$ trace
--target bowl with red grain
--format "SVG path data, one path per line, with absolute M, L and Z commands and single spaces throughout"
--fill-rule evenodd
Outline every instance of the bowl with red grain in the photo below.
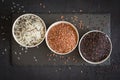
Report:
M 74 25 L 69 22 L 65 21 L 58 21 L 56 22 L 51 25 L 50 26 L 47 31 L 46 34 L 46 40 L 45 38 L 46 42 L 46 43 L 49 49 L 53 52 L 60 55 L 65 55 L 71 53 L 77 46 L 79 39 L 79 34 L 77 29 Z
M 112 43 L 110 37 L 105 33 L 101 31 L 97 30 L 91 30 L 93 31 L 89 31 L 82 36 L 79 43 L 78 49 L 80 54 L 84 61 L 88 62 L 86 63 L 95 64 L 100 64 L 104 62 L 110 57 L 112 50 Z

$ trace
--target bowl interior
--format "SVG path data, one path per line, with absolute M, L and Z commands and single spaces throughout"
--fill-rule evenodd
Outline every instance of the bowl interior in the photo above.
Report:
M 46 43 L 49 49 L 53 52 L 60 55 L 65 55 L 71 53 L 77 46 L 79 39 L 79 35 L 77 30 L 75 26 L 72 24 L 66 21 L 60 21 L 56 22 L 51 25 L 50 26 L 47 31 L 46 34 L 46 40 L 45 38 L 46 42 Z M 61 53 L 57 52 L 53 49 L 51 48 L 48 42 L 48 36 L 49 32 L 51 29 L 52 28 L 59 24 L 61 24 L 62 23 L 67 24 L 71 25 L 71 26 L 75 31 L 77 35 L 77 42 L 74 48 L 70 51 L 65 53 Z
M 109 58 L 112 51 L 112 44 L 110 39 L 108 35 L 101 31 L 97 30 L 93 30 L 91 31 L 90 31 L 84 34 L 80 40 L 79 45 L 78 49 L 79 47 L 79 52 L 82 58 L 87 62 L 91 64 L 99 64 L 104 62 Z M 109 44 L 108 45 L 110 49 L 109 50 L 106 56 L 107 57 L 105 57 L 102 59 L 98 61 L 96 61 L 91 60 L 88 58 L 92 58 L 91 55 L 93 54 L 93 59 L 96 58 L 96 60 L 97 60 L 97 56 L 95 55 L 101 55 L 99 56 L 104 55 L 100 53 L 106 53 L 104 52 L 97 52 L 100 51 L 105 48 L 103 47 L 104 48 L 99 48 L 100 44 L 102 46 L 104 43 L 101 44 L 100 41 L 97 41 L 101 39 L 98 38 L 96 39 L 97 43 L 99 44 L 97 45 L 96 46 L 96 47 L 94 47 L 94 49 L 92 53 L 91 54 L 87 54 L 90 53 L 90 52 L 93 48 L 93 46 L 95 46 L 95 43 L 96 42 L 92 42 L 94 41 L 96 40 L 94 39 L 93 39 L 91 43 L 90 40 L 90 35 L 89 38 L 85 36 L 87 36 L 92 33 L 99 33 L 105 35 L 103 36 L 107 39 L 106 42 L 107 40 Z M 87 45 L 86 49 L 85 46 L 83 49 L 83 46 L 85 45 Z M 85 42 L 85 37 L 87 41 Z M 83 45 L 83 41 L 85 43 L 84 45 Z M 92 47 L 89 48 L 89 46 L 91 46 L 92 45 Z M 94 35 L 91 36 L 92 38 Z M 87 56 L 88 57 L 85 56 L 86 54 Z M 88 44 L 92 44 L 91 45 L 90 45 Z M 97 54 L 94 54 L 95 53 Z
M 20 45 L 24 47 L 26 47 L 30 48 L 35 47 L 42 43 L 45 37 L 46 30 L 46 26 L 43 20 L 41 20 L 43 19 L 38 16 L 34 14 L 28 13 L 29 14 L 24 14 L 18 17 L 13 24 L 12 29 L 12 34 L 16 42 Z M 41 41 L 37 41 L 39 42 L 33 45 L 26 45 L 20 42 L 17 38 L 15 34 L 15 31 L 16 25 L 18 22 L 18 20 L 19 22 L 21 18 L 22 19 L 24 17 L 29 17 L 27 16 L 34 17 L 41 22 L 42 26 L 43 28 L 44 26 L 44 36 Z M 37 24 L 31 23 L 33 26 L 33 24 L 35 25 Z M 38 24 L 40 24 L 39 22 Z M 28 21 L 29 21 L 29 20 L 28 19 Z M 31 21 L 32 21 L 32 20 L 31 19 Z M 36 23 L 37 23 L 37 22 L 36 21 Z M 36 36 L 36 35 L 35 34 L 35 36 Z

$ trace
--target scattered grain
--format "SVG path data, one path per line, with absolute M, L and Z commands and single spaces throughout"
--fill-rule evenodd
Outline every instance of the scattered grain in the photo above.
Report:
M 20 60 L 20 57 L 17 57 L 18 60 Z
M 68 69 L 71 70 L 71 67 L 69 65 Z
M 43 8 L 46 8 L 45 4 L 44 6 L 43 4 Z

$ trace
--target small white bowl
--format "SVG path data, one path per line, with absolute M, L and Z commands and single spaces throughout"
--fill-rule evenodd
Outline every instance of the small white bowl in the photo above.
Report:
M 105 33 L 101 31 L 97 30 L 91 30 L 93 31 L 89 31 L 82 36 L 79 42 L 78 50 L 79 50 L 80 55 L 84 61 L 88 62 L 86 63 L 95 64 L 100 64 L 104 62 L 110 57 L 112 50 L 112 43 L 110 37 Z M 88 60 L 84 57 L 80 49 L 82 48 L 80 48 L 81 42 L 86 35 L 92 32 L 99 32 L 105 34 L 106 34 L 106 36 L 108 39 L 110 43 L 111 48 L 110 51 L 110 52 L 105 59 L 101 60 L 102 61 L 95 62 Z
M 39 19 L 42 23 L 45 30 L 45 34 L 46 32 L 46 26 L 43 20 L 43 19 L 36 15 L 35 14 L 27 13 L 28 14 L 24 14 L 18 17 L 14 22 L 12 28 L 12 34 L 16 42 L 20 45 L 24 47 L 30 48 L 35 47 L 42 43 L 44 41 L 45 35 L 44 33 L 44 38 L 42 38 L 42 40 L 36 44 L 34 45 L 28 46 L 21 43 L 20 43 L 16 37 L 16 35 L 14 33 L 14 29 L 16 25 L 16 22 L 21 18 L 25 16 L 26 16 L 32 15 Z
M 47 31 L 46 34 L 46 39 L 45 37 L 46 43 L 47 45 L 50 50 L 55 53 L 59 55 L 65 55 L 70 53 L 76 48 L 79 41 L 79 34 L 77 29 L 74 25 L 69 22 L 65 21 L 59 21 L 55 22 L 51 25 L 50 26 Z M 47 36 L 50 29 L 56 25 L 60 24 L 63 23 L 71 25 L 71 28 L 72 26 L 75 31 L 76 31 L 77 37 L 77 42 L 74 48 L 70 51 L 66 53 L 59 53 L 52 49 L 49 45 Z

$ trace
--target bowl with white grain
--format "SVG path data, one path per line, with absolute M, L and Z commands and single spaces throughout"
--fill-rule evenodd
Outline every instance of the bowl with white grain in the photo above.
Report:
M 46 26 L 43 20 L 43 19 L 38 16 L 34 14 L 28 13 L 30 14 L 24 14 L 18 17 L 13 24 L 12 29 L 12 34 L 16 42 L 20 45 L 24 47 L 26 47 L 30 48 L 35 47 L 42 43 L 45 37 L 46 30 Z

